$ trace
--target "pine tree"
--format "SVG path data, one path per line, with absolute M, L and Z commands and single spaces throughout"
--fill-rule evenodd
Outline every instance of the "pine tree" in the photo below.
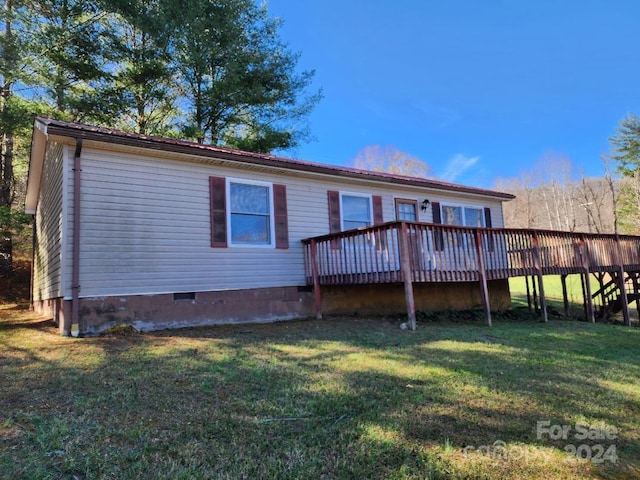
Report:
M 613 153 L 609 156 L 618 163 L 618 171 L 624 176 L 631 177 L 640 167 L 640 118 L 631 113 L 620 122 L 617 134 L 610 138 L 610 142 L 613 148 Z
M 617 134 L 610 138 L 612 152 L 608 157 L 617 163 L 617 170 L 623 177 L 617 207 L 622 232 L 634 234 L 639 233 L 638 223 L 640 219 L 640 118 L 631 112 L 620 123 L 617 130 Z
M 33 32 L 35 46 L 39 46 L 38 81 L 55 109 L 57 116 L 73 120 L 109 124 L 118 117 L 119 105 L 113 98 L 112 53 L 109 48 L 112 44 L 112 34 L 106 29 L 105 21 L 107 14 L 101 7 L 97 0 L 41 0 L 30 3 L 31 12 L 39 27 Z
M 180 20 L 175 25 L 175 57 L 185 90 L 186 120 L 183 124 L 184 134 L 201 142 L 220 143 L 244 149 L 265 152 L 293 147 L 307 133 L 304 121 L 310 111 L 321 98 L 321 93 L 307 94 L 306 90 L 311 84 L 314 72 L 295 73 L 299 55 L 289 51 L 278 35 L 280 21 L 269 17 L 265 5 L 258 7 L 253 0 L 177 0 L 172 2 L 172 17 Z
M 115 94 L 121 105 L 121 116 L 117 126 L 143 134 L 172 135 L 178 133 L 172 128 L 179 113 L 176 102 L 180 89 L 170 55 L 172 20 L 168 17 L 167 2 L 162 0 L 110 0 L 109 5 L 112 14 L 109 24 L 112 32 L 116 66 L 114 70 Z
M 0 276 L 9 276 L 12 271 L 12 236 L 28 219 L 13 208 L 16 190 L 15 166 L 26 161 L 28 131 L 36 103 L 16 94 L 16 88 L 23 90 L 30 86 L 33 61 L 30 39 L 28 33 L 31 25 L 25 1 L 17 0 L 6 0 L 0 7 L 0 189 Z

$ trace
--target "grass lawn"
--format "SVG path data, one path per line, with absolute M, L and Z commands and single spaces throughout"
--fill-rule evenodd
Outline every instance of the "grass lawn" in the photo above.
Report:
M 493 329 L 482 326 L 483 319 L 420 321 L 416 333 L 399 329 L 399 320 L 350 318 L 179 330 L 140 334 L 128 332 L 87 339 L 62 338 L 49 322 L 8 304 L 0 307 L 0 478 L 25 479 L 211 479 L 231 479 L 506 478 L 640 478 L 640 329 L 555 320 L 543 325 L 534 318 L 496 316 Z M 595 461 L 577 460 L 571 450 Z
M 585 316 L 580 275 L 569 275 L 567 278 L 567 295 L 570 307 L 570 315 L 575 318 L 584 320 Z M 564 309 L 561 279 L 560 275 L 549 275 L 544 277 L 545 299 L 546 297 L 548 307 L 554 312 L 560 314 Z M 513 305 L 517 307 L 527 306 L 526 287 L 524 277 L 509 278 L 509 283 L 512 300 Z M 631 303 L 629 311 L 632 325 L 639 325 L 638 310 L 635 302 Z M 594 276 L 590 274 L 591 289 L 592 293 L 599 291 L 600 285 Z M 608 321 L 623 323 L 623 314 L 619 312 Z M 598 297 L 593 303 L 599 303 L 600 299 Z
M 548 275 L 543 278 L 545 292 L 545 296 L 550 299 L 562 302 L 563 298 L 561 279 L 559 275 Z M 567 283 L 568 299 L 570 303 L 582 305 L 583 301 L 580 275 L 569 275 L 567 278 Z M 526 289 L 524 277 L 509 278 L 510 290 L 513 295 L 525 296 L 526 301 Z M 590 279 L 592 293 L 595 293 L 600 287 L 595 277 L 591 274 Z

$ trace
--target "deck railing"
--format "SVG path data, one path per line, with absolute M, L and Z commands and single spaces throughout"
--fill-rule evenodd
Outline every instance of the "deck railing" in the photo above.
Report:
M 486 281 L 522 276 L 538 276 L 542 290 L 542 275 L 560 275 L 614 272 L 623 280 L 625 271 L 640 271 L 640 237 L 524 229 L 476 228 L 412 222 L 390 222 L 379 225 L 315 237 L 303 240 L 307 283 L 314 286 L 318 303 L 320 285 L 358 284 L 404 282 L 407 290 L 407 303 L 412 302 L 411 284 L 417 282 L 482 282 L 486 311 L 490 316 Z
M 640 270 L 640 237 L 519 229 L 493 229 L 462 227 L 423 223 L 403 222 L 390 222 L 380 225 L 321 236 L 303 240 L 307 280 L 313 284 L 314 267 L 321 284 L 353 284 L 403 282 L 401 250 L 401 237 L 404 230 L 412 282 L 439 282 L 478 281 L 480 273 L 479 259 L 481 255 L 488 280 L 543 274 L 572 274 L 588 272 L 613 272 L 622 269 Z

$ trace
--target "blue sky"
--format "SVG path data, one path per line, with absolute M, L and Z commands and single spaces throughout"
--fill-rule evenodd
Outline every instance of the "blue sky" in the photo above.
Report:
M 565 156 L 588 175 L 601 175 L 601 154 L 609 151 L 608 138 L 614 134 L 619 121 L 630 112 L 640 113 L 640 1 L 622 0 L 340 0 L 269 0 L 269 13 L 285 20 L 280 36 L 295 51 L 301 52 L 300 69 L 316 69 L 315 86 L 323 88 L 325 97 L 309 118 L 314 141 L 300 146 L 292 155 L 307 160 L 348 166 L 360 149 L 373 144 L 392 145 L 429 163 L 436 176 L 453 182 L 490 188 L 497 177 L 513 177 L 530 168 L 543 156 Z

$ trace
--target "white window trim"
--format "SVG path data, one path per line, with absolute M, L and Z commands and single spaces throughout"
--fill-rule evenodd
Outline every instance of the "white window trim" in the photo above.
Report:
M 444 207 L 462 207 L 462 217 L 463 223 L 462 227 L 466 227 L 466 223 L 465 208 L 471 208 L 475 209 L 480 210 L 481 214 L 480 216 L 482 223 L 483 229 L 486 225 L 486 222 L 484 210 L 485 207 L 483 205 L 462 203 L 446 202 L 440 202 L 440 212 L 443 225 L 444 223 Z
M 249 179 L 226 177 L 226 201 L 227 243 L 229 247 L 252 248 L 275 248 L 275 219 L 274 210 L 273 183 Z M 234 243 L 232 240 L 231 210 L 230 187 L 231 183 L 243 184 L 261 186 L 269 188 L 269 212 L 270 244 Z
M 357 197 L 366 198 L 369 200 L 369 212 L 370 216 L 369 221 L 370 226 L 373 226 L 373 200 L 372 202 L 373 195 L 359 192 L 346 192 L 340 191 L 340 215 L 341 231 L 345 231 L 344 220 L 344 215 L 343 196 Z

